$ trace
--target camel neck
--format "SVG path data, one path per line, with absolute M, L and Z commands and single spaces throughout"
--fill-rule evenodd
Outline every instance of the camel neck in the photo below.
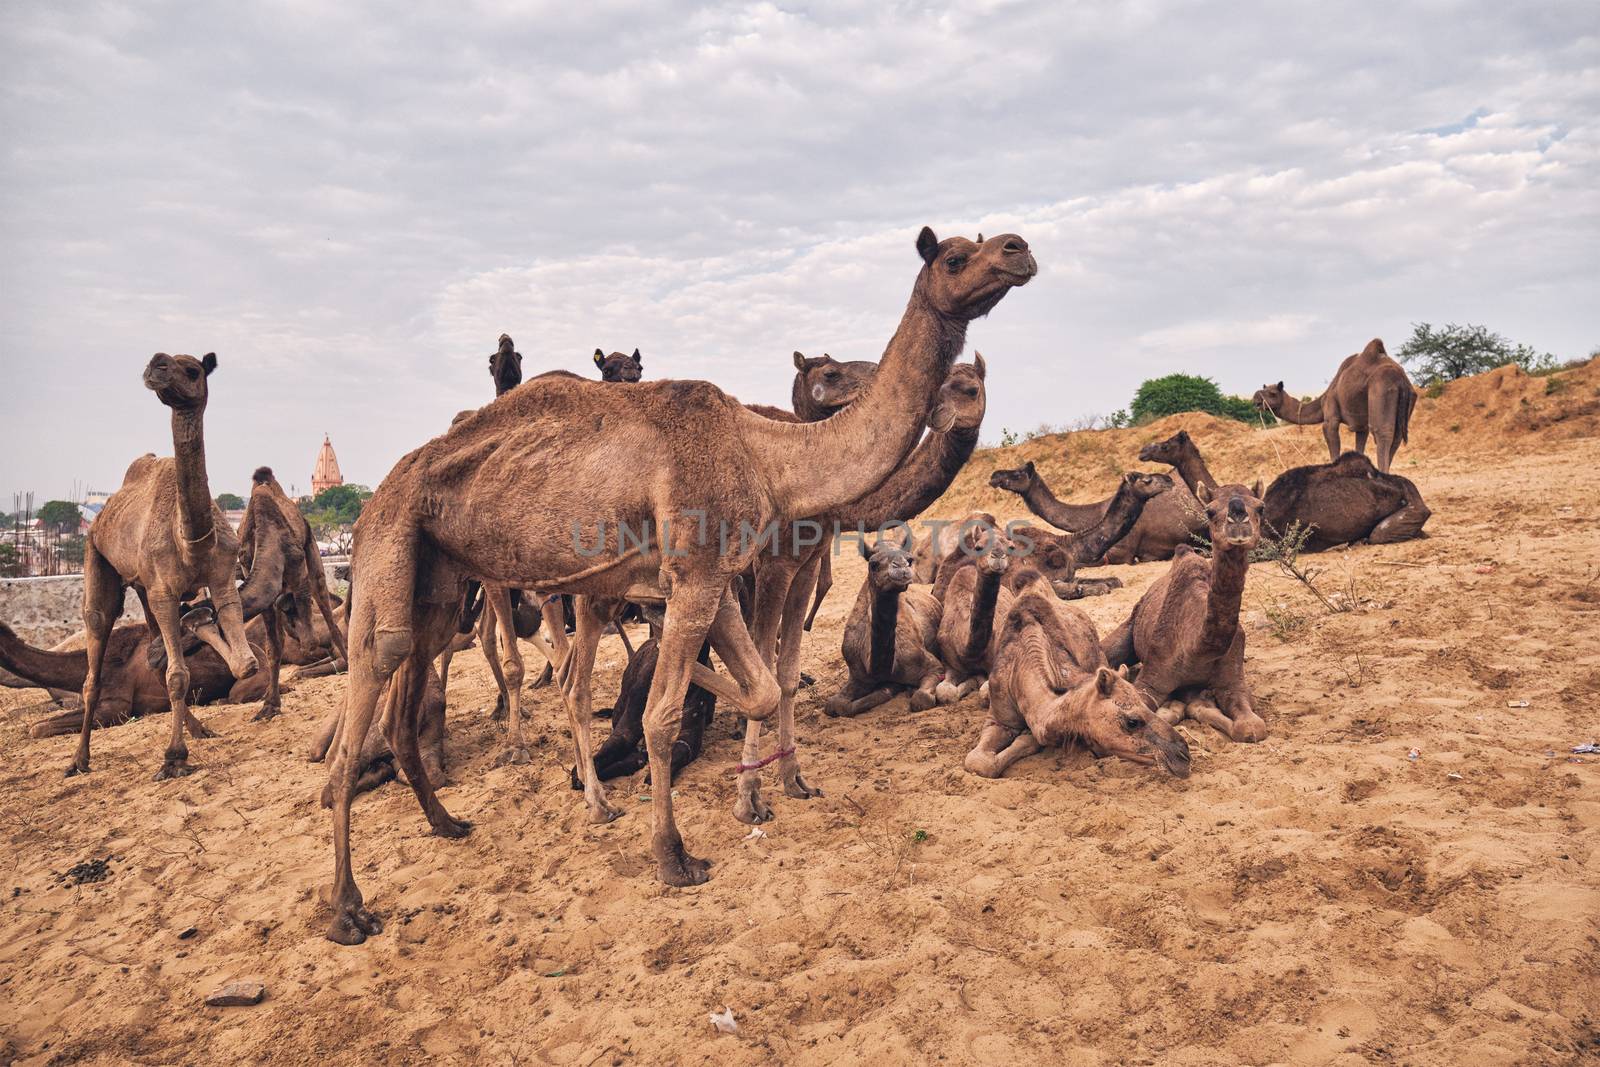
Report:
M 980 570 L 974 596 L 964 656 L 971 662 L 983 656 L 992 641 L 995 611 L 1000 589 L 1004 578 L 1004 572 L 986 572 Z
M 767 473 L 773 499 L 783 516 L 801 518 L 823 514 L 875 491 L 903 462 L 916 444 L 941 383 L 964 345 L 966 322 L 939 314 L 923 296 L 921 275 L 901 322 L 887 347 L 875 375 L 858 401 L 819 423 L 785 424 L 744 411 L 743 434 Z
M 909 458 L 876 490 L 865 498 L 836 513 L 833 517 L 841 526 L 871 530 L 893 521 L 908 521 L 920 514 L 945 492 L 975 450 L 978 442 L 979 430 L 975 428 L 927 434 Z
M 1076 563 L 1083 566 L 1092 565 L 1101 560 L 1107 550 L 1124 537 L 1136 522 L 1146 503 L 1145 499 L 1134 492 L 1125 479 L 1108 503 L 1104 513 L 1094 525 L 1080 531 L 1073 541 L 1072 554 Z
M 173 410 L 171 418 L 178 497 L 177 502 L 180 534 L 188 544 L 179 548 L 182 552 L 213 533 L 213 507 L 210 495 L 203 436 L 203 409 L 189 411 Z
M 1214 544 L 1211 577 L 1206 607 L 1206 615 L 1199 640 L 1199 648 L 1202 653 L 1219 655 L 1231 645 L 1237 632 L 1240 606 L 1249 566 L 1249 549 Z
M 1280 409 L 1276 414 L 1285 421 L 1300 425 L 1320 424 L 1323 420 L 1322 406 L 1323 402 L 1322 395 L 1310 401 L 1302 401 L 1286 394 Z
M 1191 452 L 1181 457 L 1173 466 L 1191 492 L 1198 493 L 1198 486 L 1205 485 L 1209 491 L 1218 488 L 1218 483 L 1211 474 L 1203 459 L 1197 452 Z
M 1036 476 L 1027 490 L 1022 494 L 1024 501 L 1031 512 L 1063 532 L 1076 533 L 1084 530 L 1100 520 L 1106 512 L 1106 506 L 1101 504 L 1079 505 L 1069 504 L 1058 499 L 1051 491 L 1042 479 Z
M 892 676 L 897 630 L 900 592 L 896 590 L 885 590 L 873 589 L 871 595 L 870 644 L 868 672 L 874 682 L 886 681 Z

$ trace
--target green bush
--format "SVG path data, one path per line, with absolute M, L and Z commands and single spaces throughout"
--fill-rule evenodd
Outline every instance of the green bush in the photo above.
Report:
M 1159 378 L 1146 380 L 1139 388 L 1129 408 L 1129 416 L 1134 424 L 1139 424 L 1179 412 L 1198 411 L 1255 424 L 1257 415 L 1251 402 L 1243 398 L 1223 395 L 1214 381 L 1207 377 L 1176 373 Z
M 1507 339 L 1484 326 L 1448 324 L 1439 330 L 1425 322 L 1413 324 L 1413 334 L 1396 354 L 1397 361 L 1407 366 L 1422 385 L 1428 386 L 1486 372 L 1506 364 L 1515 364 L 1528 374 L 1544 374 L 1559 369 L 1559 363 L 1551 353 L 1542 353 L 1524 344 L 1512 345 Z

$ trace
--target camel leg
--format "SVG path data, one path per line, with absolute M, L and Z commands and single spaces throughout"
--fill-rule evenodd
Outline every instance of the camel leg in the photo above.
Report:
M 96 729 L 119 725 L 127 721 L 131 714 L 131 703 L 123 693 L 101 692 L 91 726 Z M 80 710 L 74 709 L 52 714 L 31 724 L 27 735 L 32 738 L 59 736 L 78 732 L 81 721 Z
M 809 630 L 811 621 L 827 592 L 824 580 L 831 586 L 831 573 L 827 550 L 823 548 L 807 561 L 791 583 L 783 614 L 783 623 L 778 646 L 777 677 L 779 692 L 777 751 L 790 753 L 778 761 L 779 776 L 787 796 L 794 799 L 807 799 L 822 796 L 822 791 L 806 782 L 800 772 L 794 714 L 794 702 L 800 679 L 800 660 L 803 630 Z M 808 598 L 813 602 L 811 612 L 800 626 L 796 626 Z
M 266 656 L 267 661 L 266 694 L 261 708 L 254 717 L 252 721 L 265 721 L 277 716 L 281 710 L 280 675 L 283 648 L 281 626 L 278 609 L 273 608 L 264 613 L 264 624 L 267 639 Z
M 1232 740 L 1234 723 L 1219 708 L 1210 692 L 1202 692 L 1188 699 L 1185 703 L 1185 716 L 1194 721 L 1210 727 Z
M 1322 428 L 1324 437 L 1330 453 L 1330 462 L 1337 461 L 1341 451 L 1340 423 L 1336 417 L 1331 416 L 1324 420 Z
M 1367 440 L 1369 435 L 1368 430 L 1363 428 L 1354 430 L 1354 440 L 1353 449 L 1357 454 L 1364 453 Z
M 1188 715 L 1188 707 L 1182 699 L 1175 697 L 1171 697 L 1156 710 L 1156 715 L 1170 726 L 1176 726 Z
M 187 763 L 188 751 L 183 736 L 189 716 L 187 703 L 190 677 L 182 651 L 181 606 L 176 599 L 152 598 L 150 605 L 164 644 L 167 657 L 166 684 L 173 716 L 171 730 L 162 768 L 155 774 L 155 780 L 161 781 L 192 774 L 193 768 Z M 253 666 L 255 658 L 246 645 L 245 654 Z
M 658 875 L 665 884 L 682 887 L 702 884 L 709 879 L 709 862 L 688 853 L 674 819 L 671 782 L 671 753 L 692 671 L 691 667 L 710 629 L 716 650 L 743 689 L 760 683 L 750 675 L 752 659 L 757 670 L 762 667 L 739 612 L 737 599 L 729 594 L 727 581 L 693 583 L 680 576 L 668 602 L 657 662 L 644 718 L 646 746 L 652 778 L 652 852 L 658 864 Z M 743 642 L 729 632 L 728 616 L 744 635 Z M 757 710 L 745 705 L 740 710 Z
M 751 638 L 764 664 L 771 667 L 778 658 L 780 641 L 786 646 L 798 646 L 806 605 L 814 586 L 816 569 L 811 558 L 799 564 L 791 555 L 777 555 L 759 559 L 755 571 L 753 620 Z M 753 824 L 770 820 L 773 816 L 770 806 L 760 797 L 760 773 L 757 768 L 740 773 L 734 815 L 740 821 Z M 787 709 L 789 743 L 793 740 L 793 696 L 798 684 L 797 648 L 791 684 L 787 686 L 779 679 L 780 752 L 790 747 L 784 743 L 782 724 Z M 760 761 L 761 724 L 749 721 L 746 725 L 741 765 L 751 767 Z
M 447 695 L 448 677 L 451 664 L 455 653 L 451 648 L 447 647 L 439 656 L 436 667 L 441 679 L 441 684 Z
M 514 624 L 509 621 L 503 626 L 497 620 L 497 598 L 492 594 L 496 588 L 509 600 L 509 592 L 503 587 L 484 586 L 484 596 L 487 602 L 479 621 L 478 628 L 479 644 L 497 685 L 497 699 L 490 715 L 492 721 L 502 721 L 506 719 L 509 711 L 509 700 L 506 680 L 501 663 L 498 634 L 504 632 L 512 633 L 514 642 Z
M 74 759 L 66 772 L 67 777 L 90 772 L 90 734 L 102 686 L 101 678 L 106 644 L 117 619 L 121 613 L 124 588 L 119 574 L 94 548 L 87 538 L 85 546 L 83 615 L 86 636 L 87 670 L 81 698 L 81 721 L 79 742 Z M 155 627 L 151 616 L 147 613 L 147 627 Z
M 559 673 L 560 681 L 576 751 L 576 769 L 581 780 L 592 823 L 601 824 L 613 821 L 623 814 L 623 810 L 610 804 L 595 767 L 590 724 L 592 719 L 592 678 L 594 663 L 603 625 L 595 610 L 597 606 L 591 597 L 581 596 L 576 599 L 576 629 Z M 657 780 L 669 784 L 671 778 L 669 770 Z M 670 786 L 664 785 L 656 793 L 670 792 Z
M 810 633 L 816 616 L 832 585 L 831 552 L 825 547 L 822 556 L 811 607 L 804 621 L 804 630 Z
M 453 818 L 439 800 L 421 756 L 419 746 L 429 661 L 431 657 L 423 646 L 415 650 L 396 672 L 389 685 L 385 737 L 398 765 L 413 790 L 434 834 L 448 838 L 462 838 L 470 832 L 470 822 Z M 441 612 L 441 619 L 449 618 Z
M 1217 688 L 1201 695 L 1197 702 L 1203 701 L 1214 707 L 1225 717 L 1226 727 L 1221 727 L 1231 739 L 1238 742 L 1251 743 L 1262 741 L 1268 736 L 1268 729 L 1263 719 L 1255 711 L 1248 691 L 1241 686 L 1228 686 Z
M 503 679 L 502 697 L 505 701 L 509 718 L 507 748 L 496 760 L 497 764 L 525 764 L 531 760 L 522 731 L 522 684 L 524 677 L 524 664 L 518 644 L 515 630 L 509 589 L 501 585 L 486 586 L 485 595 L 489 597 L 492 611 L 485 614 L 486 619 L 491 618 L 501 640 L 499 679 Z M 485 654 L 489 656 L 491 651 L 486 647 Z
M 964 770 L 987 778 L 1000 778 L 1013 763 L 1040 750 L 1041 746 L 1027 729 L 1018 730 L 990 720 L 985 727 L 976 746 L 969 752 L 964 761 Z
M 1431 516 L 1431 511 L 1422 501 L 1419 495 L 1408 493 L 1408 500 L 1405 506 L 1382 520 L 1368 536 L 1367 541 L 1372 544 L 1394 543 L 1419 537 L 1425 524 Z

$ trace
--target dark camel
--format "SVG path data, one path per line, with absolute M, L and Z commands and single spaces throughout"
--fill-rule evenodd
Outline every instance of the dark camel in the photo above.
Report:
M 827 701 L 824 710 L 830 717 L 857 716 L 910 689 L 910 710 L 923 711 L 937 704 L 936 687 L 945 672 L 936 654 L 940 609 L 930 592 L 909 589 L 912 577 L 910 528 L 900 540 L 884 537 L 869 551 L 864 540 L 858 542 L 862 556 L 867 560 L 868 573 L 844 629 L 843 654 L 850 676 L 844 688 Z
M 350 860 L 349 812 L 359 752 L 390 679 L 391 745 L 436 834 L 459 838 L 471 829 L 440 805 L 416 754 L 416 713 L 426 668 L 452 634 L 468 575 L 516 587 L 665 604 L 665 622 L 644 725 L 652 775 L 653 852 L 662 881 L 679 886 L 704 883 L 710 865 L 687 852 L 675 822 L 670 787 L 670 749 L 690 679 L 759 721 L 776 711 L 780 688 L 751 639 L 729 584 L 758 555 L 758 543 L 741 534 L 818 515 L 869 494 L 894 472 L 915 445 L 939 387 L 965 341 L 965 327 L 1037 272 L 1034 259 L 1022 238 L 1005 234 L 978 245 L 961 237 L 940 241 L 925 227 L 916 244 L 923 261 L 903 321 L 861 400 L 822 423 L 793 425 L 761 418 L 709 383 L 671 380 L 616 387 L 554 374 L 527 381 L 402 459 L 370 499 L 356 528 L 350 630 L 351 663 L 339 752 L 330 780 L 336 857 L 330 939 L 357 944 L 382 926 L 364 906 Z M 595 636 L 579 612 L 577 633 L 561 674 L 592 819 L 608 822 L 617 816 L 594 773 L 586 705 Z M 706 670 L 695 658 L 708 633 L 729 677 Z
M 84 565 L 84 619 L 88 668 L 82 692 L 82 719 L 78 749 L 67 775 L 90 771 L 90 733 L 100 693 L 106 645 L 122 607 L 126 587 L 134 586 L 144 608 L 148 627 L 164 641 L 167 659 L 166 682 L 174 718 L 158 781 L 191 774 L 184 734 L 186 727 L 198 737 L 208 733 L 188 709 L 189 674 L 182 653 L 181 604 L 208 589 L 221 631 L 228 670 L 242 680 L 258 667 L 245 636 L 242 607 L 234 579 L 240 545 L 212 499 L 206 474 L 203 429 L 209 377 L 218 364 L 214 352 L 201 357 L 157 353 L 143 372 L 143 382 L 171 412 L 174 458 L 140 457 L 129 467 L 121 487 L 109 498 L 86 538 Z
M 1285 421 L 1302 425 L 1321 425 L 1332 462 L 1341 455 L 1340 424 L 1349 426 L 1355 434 L 1354 452 L 1363 454 L 1369 432 L 1374 437 L 1377 469 L 1389 474 L 1394 453 L 1408 438 L 1409 421 L 1416 402 L 1416 392 L 1403 368 L 1388 355 L 1381 339 L 1373 338 L 1360 353 L 1345 358 L 1324 394 L 1312 401 L 1301 401 L 1286 392 L 1283 382 L 1262 387 L 1253 397 L 1258 410 L 1269 411 Z
M 630 356 L 617 351 L 607 355 L 600 348 L 596 348 L 592 359 L 600 372 L 602 381 L 631 383 L 640 381 L 642 377 L 642 357 L 638 348 L 634 349 Z
M 1419 537 L 1431 514 L 1414 482 L 1402 476 L 1382 473 L 1362 454 L 1348 451 L 1334 463 L 1293 468 L 1276 477 L 1265 493 L 1265 524 L 1270 535 L 1281 538 L 1296 524 L 1311 531 L 1301 550 L 1318 551 L 1350 543 L 1388 544 Z
M 1199 496 L 1206 509 L 1213 558 L 1205 560 L 1186 545 L 1179 548 L 1168 571 L 1145 592 L 1128 619 L 1102 642 L 1107 659 L 1113 666 L 1139 666 L 1134 685 L 1167 722 L 1174 724 L 1186 716 L 1213 726 L 1237 741 L 1259 741 L 1267 736 L 1267 727 L 1255 710 L 1244 672 L 1245 635 L 1239 624 L 1239 610 L 1249 565 L 1249 556 L 1261 537 L 1263 508 L 1259 484 L 1252 489 L 1234 483 L 1212 491 L 1201 486 Z
M 1191 534 L 1203 530 L 1203 511 L 1190 493 L 1168 481 L 1163 491 L 1149 498 L 1134 522 L 1122 537 L 1106 547 L 1099 557 L 1079 560 L 1084 565 L 1121 564 L 1170 558 L 1176 545 L 1189 542 Z M 1031 512 L 1057 528 L 1072 533 L 1081 534 L 1102 521 L 1116 496 L 1091 504 L 1072 504 L 1057 499 L 1032 462 L 1028 461 L 1022 468 L 996 470 L 991 474 L 990 486 L 1019 494 Z
M 1002 622 L 989 684 L 989 718 L 974 749 L 964 758 L 965 770 L 989 778 L 1000 778 L 1012 764 L 1046 746 L 1059 746 L 1077 738 L 1097 757 L 1114 756 L 1144 765 L 1157 765 L 1178 778 L 1188 778 L 1191 761 L 1186 743 L 1169 724 L 1153 713 L 1122 672 L 1109 669 L 1092 622 L 1081 610 L 1056 598 L 1043 574 L 1024 565 L 1017 580 L 1015 599 Z

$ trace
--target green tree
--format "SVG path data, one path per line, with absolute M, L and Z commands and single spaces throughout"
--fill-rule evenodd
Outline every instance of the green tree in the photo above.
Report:
M 0 543 L 0 577 L 22 577 L 22 562 L 20 554 L 14 545 L 4 543 Z
M 1409 368 L 1422 386 L 1428 386 L 1486 372 L 1506 364 L 1515 364 L 1530 373 L 1552 370 L 1558 363 L 1550 353 L 1540 353 L 1525 344 L 1512 345 L 1507 339 L 1484 326 L 1448 324 L 1439 330 L 1424 322 L 1413 324 L 1413 334 L 1397 353 L 1397 360 Z
M 82 516 L 78 506 L 67 501 L 53 500 L 44 504 L 36 515 L 43 525 L 63 532 L 75 533 L 82 520 Z
M 82 536 L 63 537 L 59 542 L 57 548 L 57 553 L 60 560 L 81 566 L 84 560 L 85 540 Z
M 238 510 L 245 509 L 246 501 L 237 494 L 229 493 L 222 493 L 215 498 L 216 505 L 224 511 Z
M 1127 411 L 1132 423 L 1141 423 L 1180 412 L 1198 411 L 1246 422 L 1254 422 L 1258 419 L 1250 401 L 1237 397 L 1225 396 L 1214 381 L 1208 377 L 1176 373 L 1145 381 L 1140 386 Z
M 311 503 L 311 509 L 306 518 L 315 525 L 319 522 L 328 525 L 349 525 L 354 523 L 359 516 L 365 501 L 373 495 L 366 486 L 347 484 L 328 488 L 317 494 Z

